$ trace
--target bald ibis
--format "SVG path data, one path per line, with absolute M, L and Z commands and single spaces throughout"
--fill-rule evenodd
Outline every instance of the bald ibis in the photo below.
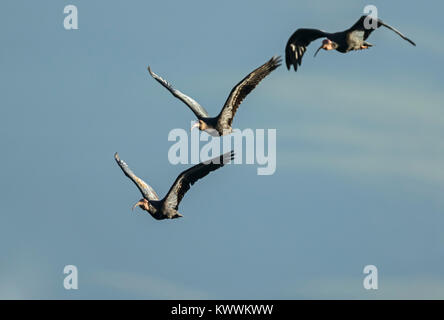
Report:
M 274 70 L 281 65 L 281 58 L 275 56 L 267 62 L 253 71 L 249 74 L 233 88 L 221 111 L 217 117 L 210 117 L 207 111 L 198 103 L 195 100 L 176 89 L 168 82 L 153 72 L 149 66 L 148 70 L 152 77 L 172 93 L 172 95 L 179 99 L 187 105 L 199 120 L 190 128 L 198 127 L 200 131 L 205 131 L 214 136 L 221 136 L 232 132 L 232 122 L 238 108 L 243 100 L 260 82 L 262 80 Z
M 178 176 L 165 197 L 160 200 L 154 189 L 141 179 L 137 177 L 124 161 L 120 159 L 117 152 L 114 156 L 117 163 L 127 177 L 133 181 L 144 197 L 133 206 L 133 210 L 137 206 L 146 211 L 156 220 L 173 219 L 184 216 L 178 212 L 179 204 L 185 194 L 195 182 L 212 172 L 220 168 L 230 161 L 234 159 L 234 152 L 232 151 L 212 159 L 198 164 L 184 171 Z
M 297 71 L 298 67 L 302 64 L 302 59 L 308 45 L 313 41 L 320 38 L 325 37 L 322 44 L 316 52 L 315 55 L 322 49 L 327 50 L 335 50 L 344 53 L 355 50 L 360 50 L 367 49 L 373 45 L 365 41 L 375 29 L 377 27 L 383 26 L 393 31 L 405 40 L 416 46 L 416 44 L 394 28 L 385 23 L 381 20 L 377 18 L 377 23 L 374 22 L 372 17 L 370 16 L 363 16 L 350 28 L 341 32 L 329 33 L 316 29 L 307 29 L 305 28 L 296 30 L 288 40 L 285 51 L 286 55 L 286 61 L 287 69 L 289 70 L 292 64 L 295 71 Z

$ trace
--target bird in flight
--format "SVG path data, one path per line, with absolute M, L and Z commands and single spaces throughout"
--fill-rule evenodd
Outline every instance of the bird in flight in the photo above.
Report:
M 292 64 L 295 72 L 301 64 L 303 56 L 308 46 L 311 42 L 320 38 L 325 37 L 322 44 L 316 52 L 314 56 L 322 49 L 327 50 L 336 50 L 342 53 L 346 53 L 350 51 L 367 49 L 374 46 L 366 41 L 366 40 L 375 29 L 383 26 L 393 31 L 405 40 L 416 46 L 416 44 L 397 30 L 379 19 L 374 18 L 370 16 L 363 16 L 350 28 L 341 32 L 329 33 L 316 29 L 308 29 L 304 28 L 296 30 L 288 40 L 285 51 L 286 57 L 286 65 L 289 70 Z
M 156 220 L 173 219 L 184 216 L 178 212 L 179 204 L 185 194 L 195 182 L 212 172 L 220 168 L 230 161 L 234 159 L 234 152 L 232 151 L 210 160 L 202 162 L 182 172 L 177 178 L 164 198 L 160 200 L 154 189 L 145 182 L 136 176 L 124 161 L 120 159 L 117 152 L 114 156 L 117 163 L 127 177 L 133 181 L 143 196 L 133 207 L 133 209 L 137 206 L 146 211 Z
M 281 65 L 281 58 L 275 56 L 267 62 L 250 73 L 233 88 L 221 111 L 217 117 L 210 117 L 207 111 L 198 103 L 195 100 L 176 89 L 168 82 L 153 72 L 149 66 L 148 70 L 152 77 L 173 94 L 177 98 L 186 104 L 196 116 L 198 121 L 192 125 L 191 129 L 198 127 L 200 131 L 205 131 L 214 136 L 220 136 L 232 133 L 232 122 L 238 108 L 243 100 L 262 80 L 274 70 Z

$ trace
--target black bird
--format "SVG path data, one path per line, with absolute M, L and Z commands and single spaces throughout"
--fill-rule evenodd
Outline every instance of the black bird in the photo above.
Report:
M 197 117 L 198 121 L 190 128 L 198 127 L 200 130 L 205 131 L 214 136 L 220 136 L 232 133 L 232 122 L 238 108 L 243 100 L 260 82 L 262 80 L 274 70 L 281 65 L 281 57 L 273 57 L 267 62 L 249 74 L 233 88 L 221 111 L 217 117 L 210 117 L 207 111 L 198 103 L 192 98 L 173 88 L 171 84 L 153 72 L 149 66 L 148 70 L 152 77 L 173 94 L 177 98 L 186 104 Z
M 120 159 L 117 152 L 114 156 L 117 163 L 127 177 L 131 179 L 136 185 L 144 197 L 134 205 L 133 209 L 138 206 L 142 209 L 149 212 L 153 218 L 159 220 L 183 217 L 178 211 L 179 204 L 185 194 L 195 182 L 209 174 L 211 172 L 220 168 L 230 161 L 234 159 L 234 152 L 232 151 L 212 159 L 198 164 L 184 171 L 178 176 L 165 197 L 161 201 L 153 188 L 135 175 L 125 162 Z
M 397 30 L 385 23 L 381 20 L 377 18 L 377 24 L 370 15 L 368 16 L 363 16 L 350 28 L 341 32 L 329 33 L 316 29 L 305 29 L 305 28 L 296 30 L 287 42 L 285 53 L 286 53 L 286 64 L 288 70 L 292 64 L 296 72 L 299 64 L 300 67 L 302 59 L 307 47 L 311 42 L 319 38 L 325 37 L 320 48 L 316 51 L 315 56 L 321 49 L 328 50 L 336 50 L 342 53 L 346 53 L 350 51 L 357 50 L 367 49 L 373 45 L 365 41 L 375 29 L 374 27 L 378 27 L 383 26 L 395 32 L 405 40 L 416 46 L 414 42 L 406 37 Z

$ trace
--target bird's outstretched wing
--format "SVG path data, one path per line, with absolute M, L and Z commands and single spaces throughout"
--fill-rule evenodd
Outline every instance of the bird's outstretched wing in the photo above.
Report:
M 178 206 L 182 199 L 185 194 L 195 182 L 209 174 L 211 172 L 220 168 L 230 161 L 234 159 L 234 152 L 232 151 L 224 154 L 220 156 L 204 162 L 198 164 L 183 172 L 179 175 L 167 194 L 163 200 L 165 206 L 178 210 Z
M 373 23 L 373 19 L 371 16 L 367 16 L 363 15 L 349 30 L 349 32 L 358 31 L 364 31 L 364 40 L 366 40 L 375 29 L 375 28 L 372 27 Z M 413 45 L 416 46 L 416 44 L 411 40 L 405 36 L 399 31 L 393 27 L 385 23 L 380 19 L 377 19 L 377 27 L 378 29 L 381 25 L 393 31 L 399 35 L 399 36 Z M 367 22 L 366 24 L 366 20 L 367 18 Z
M 286 64 L 288 71 L 292 64 L 294 69 L 296 72 L 299 64 L 299 67 L 302 63 L 302 59 L 308 45 L 313 41 L 318 39 L 322 37 L 328 37 L 329 34 L 323 31 L 316 29 L 309 29 L 303 28 L 295 31 L 288 41 L 286 47 L 285 51 L 286 57 Z
M 124 161 L 120 159 L 120 158 L 117 152 L 116 152 L 114 156 L 117 163 L 127 177 L 131 179 L 136 185 L 142 194 L 144 198 L 151 201 L 154 200 L 158 200 L 159 198 L 158 196 L 152 187 L 151 187 L 141 179 L 137 177 Z
M 218 125 L 224 128 L 231 125 L 236 112 L 245 97 L 268 75 L 274 70 L 281 65 L 281 60 L 280 56 L 274 56 L 267 62 L 253 71 L 249 74 L 234 87 L 230 93 L 218 117 Z
M 153 72 L 152 71 L 150 67 L 148 67 L 148 70 L 151 76 L 172 93 L 175 97 L 179 99 L 187 105 L 198 118 L 208 118 L 209 116 L 207 111 L 198 103 L 195 100 L 176 89 L 172 87 L 172 85 L 167 81 L 158 75 Z

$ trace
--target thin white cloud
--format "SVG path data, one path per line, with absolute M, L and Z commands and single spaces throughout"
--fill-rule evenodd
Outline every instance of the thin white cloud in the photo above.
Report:
M 50 274 L 48 264 L 39 257 L 31 253 L 19 252 L 5 261 L 0 270 L 0 300 L 21 299 L 48 299 L 55 296 L 57 289 L 56 284 L 61 278 L 62 271 L 60 269 L 60 274 Z M 60 287 L 63 285 L 60 280 Z
M 305 76 L 303 80 L 282 78 L 276 79 L 267 89 L 267 94 L 280 101 L 279 107 L 284 119 L 291 119 L 278 128 L 278 140 L 287 142 L 284 149 L 279 150 L 278 165 L 290 170 L 294 166 L 336 170 L 346 173 L 354 173 L 384 175 L 390 174 L 424 180 L 430 182 L 444 182 L 444 110 L 441 103 L 444 99 L 444 93 L 431 90 L 434 84 L 429 84 L 412 79 L 404 79 L 401 74 L 390 83 L 390 88 L 376 80 L 365 78 L 354 81 L 353 77 L 337 79 L 333 76 L 316 74 Z M 322 87 L 322 95 L 318 94 Z
M 129 294 L 137 296 L 141 298 L 162 299 L 208 299 L 208 294 L 199 290 L 193 289 L 181 284 L 176 283 L 172 281 L 149 275 L 126 272 L 103 271 L 96 274 L 95 279 L 100 285 L 104 285 L 111 288 L 121 290 Z
M 376 156 L 371 154 L 351 155 L 328 153 L 314 153 L 301 152 L 299 153 L 283 153 L 282 160 L 278 160 L 278 168 L 289 170 L 302 170 L 305 168 L 338 173 L 359 179 L 381 179 L 388 176 L 397 177 L 406 177 L 424 182 L 433 183 L 444 183 L 444 169 L 440 160 L 422 159 L 403 159 L 399 157 L 394 158 L 386 155 L 380 156 Z
M 0 300 L 21 300 L 26 299 L 27 296 L 23 289 L 18 287 L 17 284 L 12 281 L 8 279 L 0 279 Z
M 284 296 L 291 298 L 320 299 L 393 299 L 397 300 L 402 299 L 408 300 L 415 299 L 444 299 L 444 280 L 425 275 L 407 276 L 392 276 L 378 277 L 378 290 L 368 290 L 364 289 L 363 284 L 364 275 L 361 277 L 334 277 L 314 280 L 310 280 L 302 284 L 294 285 L 295 290 L 290 290 L 283 292 Z

